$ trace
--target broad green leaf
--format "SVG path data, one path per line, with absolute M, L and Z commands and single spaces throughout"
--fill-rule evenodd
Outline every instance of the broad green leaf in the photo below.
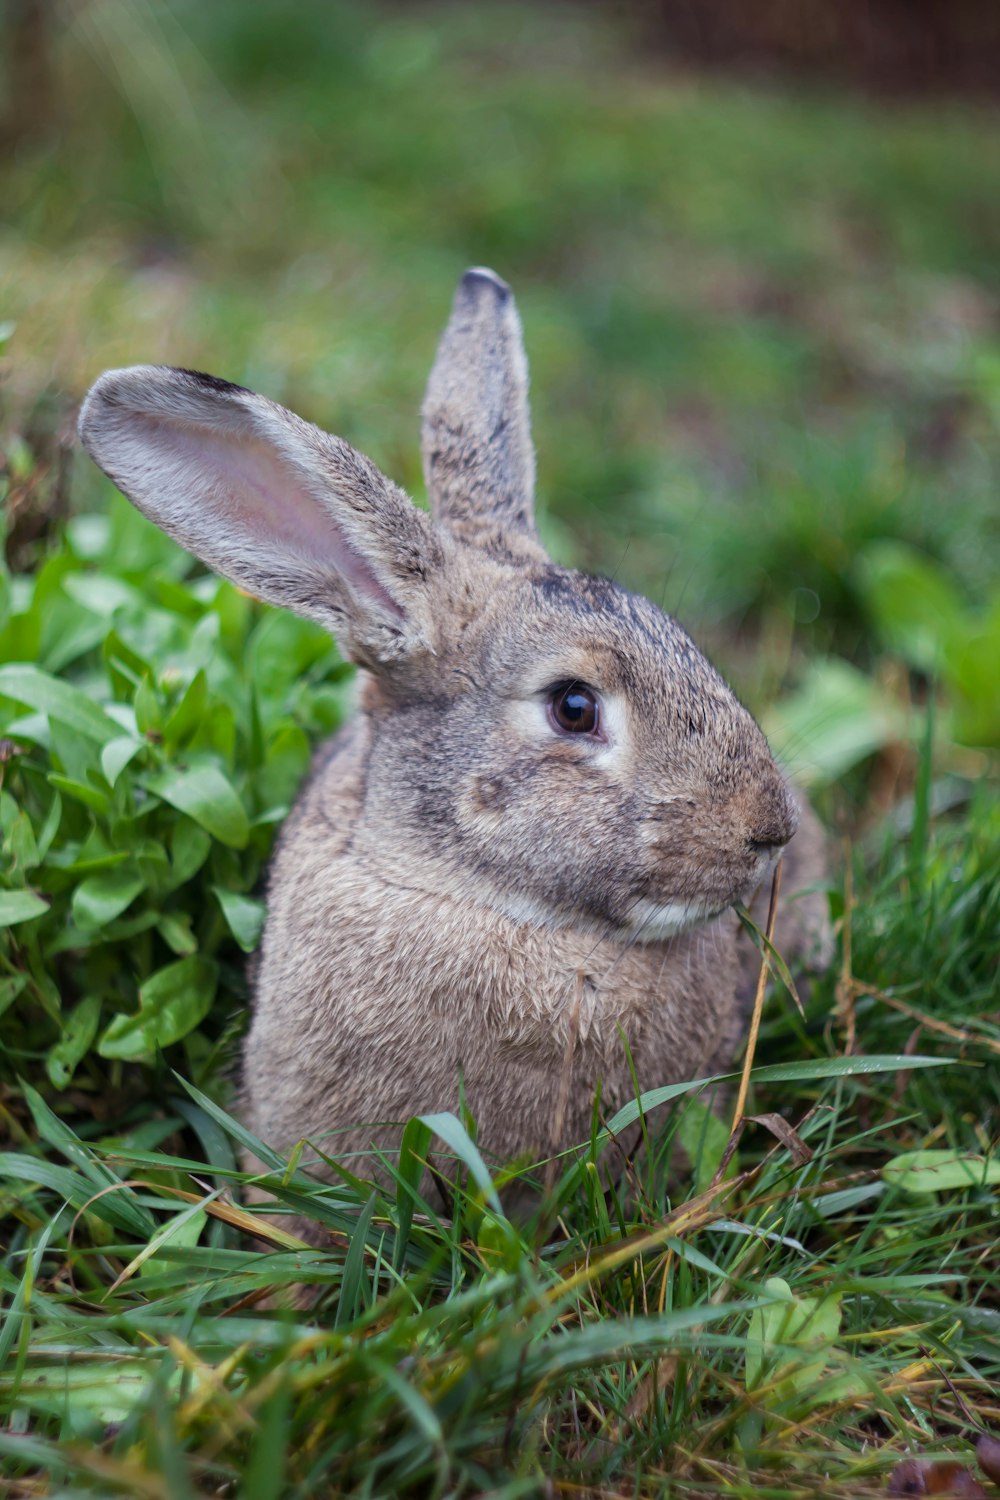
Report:
M 833 658 L 816 658 L 806 667 L 799 689 L 763 715 L 762 724 L 773 743 L 795 746 L 795 778 L 807 785 L 828 783 L 887 744 L 908 742 L 914 735 L 913 718 L 887 696 L 874 681 L 847 662 Z
M 49 808 L 37 838 L 37 843 L 40 860 L 44 861 L 49 852 L 60 826 L 62 813 L 62 802 L 58 791 L 54 791 Z
M 855 563 L 855 574 L 865 602 L 887 646 L 915 666 L 931 673 L 938 670 L 949 643 L 964 628 L 967 606 L 955 584 L 935 560 L 900 541 L 880 540 L 865 547 Z
M 120 865 L 114 868 L 87 878 L 75 889 L 72 901 L 72 913 L 75 921 L 81 929 L 97 929 L 109 923 L 119 916 L 144 889 L 145 883 L 142 876 L 136 873 L 134 866 Z
M 139 611 L 148 606 L 143 594 L 114 575 L 94 572 L 77 572 L 68 574 L 62 581 L 62 587 L 74 600 L 92 612 L 108 618 L 119 608 L 130 606 Z
M 309 739 L 298 725 L 286 724 L 267 746 L 263 763 L 255 773 L 254 784 L 260 807 L 267 808 L 289 804 L 308 768 L 310 757 Z
M 102 748 L 100 760 L 102 774 L 113 788 L 122 771 L 144 746 L 143 741 L 127 734 L 110 741 Z
M 208 699 L 208 686 L 205 670 L 199 670 L 192 679 L 177 705 L 167 718 L 163 728 L 163 738 L 168 751 L 186 739 L 198 726 L 204 715 Z
M 195 955 L 184 958 L 157 971 L 139 990 L 140 1008 L 135 1014 L 117 1016 L 104 1032 L 97 1049 L 102 1057 L 132 1060 L 150 1056 L 159 1048 L 166 1048 L 182 1038 L 198 1026 L 210 1010 L 217 984 L 217 964 L 203 956 Z
M 14 814 L 6 831 L 6 854 L 10 861 L 10 867 L 17 872 L 33 869 L 40 863 L 40 853 L 31 820 L 23 809 L 17 809 Z
M 78 734 L 102 744 L 120 735 L 120 729 L 84 692 L 30 664 L 12 663 L 0 667 L 0 696 L 7 696 L 65 725 Z
M 745 1378 L 748 1393 L 757 1393 L 769 1408 L 782 1408 L 785 1417 L 796 1411 L 804 1414 L 817 1405 L 825 1405 L 865 1391 L 865 1383 L 844 1369 L 848 1356 L 834 1345 L 840 1330 L 840 1298 L 833 1295 L 821 1297 L 800 1297 L 793 1294 L 786 1281 L 776 1276 L 765 1281 L 763 1291 L 771 1300 L 756 1307 L 751 1317 L 746 1341 Z M 830 1367 L 839 1367 L 837 1375 L 830 1375 Z
M 945 672 L 949 685 L 959 697 L 955 707 L 955 738 L 966 745 L 1000 747 L 1000 607 L 990 624 L 977 629 L 971 620 L 967 629 L 949 651 L 945 665 Z
M 157 735 L 161 732 L 163 725 L 163 712 L 159 697 L 148 673 L 142 679 L 136 689 L 133 699 L 137 725 L 140 733 L 144 735 L 150 734 Z
M 63 1090 L 71 1080 L 75 1069 L 90 1047 L 96 1034 L 100 1017 L 101 1001 L 98 995 L 89 995 L 79 1002 L 64 1022 L 61 1040 L 49 1051 L 46 1061 L 47 1072 L 50 1080 L 57 1089 Z
M 50 773 L 48 780 L 54 788 L 86 806 L 101 816 L 107 816 L 111 811 L 111 802 L 106 793 L 95 787 L 74 778 L 56 773 Z
M 23 973 L 0 976 L 0 1018 L 4 1013 L 25 988 L 28 981 L 28 975 Z
M 264 901 L 229 891 L 215 884 L 212 889 L 219 903 L 231 932 L 241 948 L 248 953 L 254 951 L 259 940 L 266 912 Z
M 40 916 L 49 910 L 49 905 L 43 898 L 30 891 L 24 890 L 0 891 L 0 928 L 13 926 Z
M 729 1127 L 716 1112 L 698 1097 L 687 1100 L 678 1123 L 678 1140 L 694 1170 L 695 1191 L 699 1193 L 707 1189 L 715 1174 L 729 1140 Z M 736 1157 L 729 1162 L 727 1177 L 736 1172 Z
M 234 789 L 223 773 L 214 766 L 204 765 L 185 770 L 174 770 L 146 781 L 147 789 L 193 819 L 222 843 L 237 849 L 245 848 L 249 835 L 249 824 L 247 815 Z
M 192 878 L 206 861 L 212 847 L 210 835 L 198 824 L 186 817 L 177 821 L 171 833 L 170 848 L 172 870 L 170 888 L 176 888 Z
M 919 1150 L 901 1154 L 883 1168 L 882 1175 L 886 1181 L 914 1194 L 928 1194 L 942 1191 L 1000 1185 L 1000 1157 L 989 1158 L 952 1149 Z
M 157 923 L 157 929 L 172 952 L 180 956 L 186 956 L 197 951 L 197 942 L 191 927 L 191 918 L 188 913 L 172 912 L 163 915 Z
M 60 1380 L 54 1381 L 46 1370 L 27 1367 L 19 1384 L 18 1400 L 26 1409 L 61 1419 L 63 1436 L 81 1439 L 92 1437 L 110 1425 L 118 1426 L 147 1401 L 154 1384 L 154 1368 L 139 1359 L 126 1361 L 98 1361 L 73 1363 L 60 1372 Z M 178 1366 L 171 1371 L 165 1382 L 168 1389 L 178 1392 L 182 1379 L 182 1369 Z

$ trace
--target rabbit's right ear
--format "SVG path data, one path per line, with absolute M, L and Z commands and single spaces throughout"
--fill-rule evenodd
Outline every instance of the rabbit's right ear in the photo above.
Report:
M 335 633 L 349 657 L 369 667 L 432 647 L 432 616 L 427 579 L 441 563 L 441 546 L 428 519 L 359 452 L 265 398 L 212 376 L 165 367 L 139 367 L 102 374 L 87 397 L 78 421 L 81 440 L 92 457 L 143 513 L 217 572 L 258 597 L 314 619 Z
M 441 339 L 422 408 L 423 464 L 433 516 L 462 540 L 473 545 L 517 554 L 532 560 L 546 560 L 534 526 L 535 455 L 531 436 L 528 400 L 528 370 L 520 323 L 509 286 L 491 270 L 475 267 L 464 274 L 456 292 L 450 319 Z

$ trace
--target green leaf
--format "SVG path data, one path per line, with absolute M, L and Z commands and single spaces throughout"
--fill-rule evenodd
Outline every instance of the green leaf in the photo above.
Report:
M 750 1080 L 756 1085 L 787 1082 L 796 1082 L 897 1072 L 910 1068 L 929 1068 L 955 1065 L 953 1059 L 916 1055 L 912 1056 L 872 1054 L 866 1056 L 836 1057 L 769 1065 L 753 1069 Z M 602 1142 L 636 1122 L 640 1115 L 686 1094 L 700 1090 L 713 1084 L 735 1078 L 736 1074 L 723 1074 L 661 1086 L 643 1093 L 638 1100 L 631 1100 L 615 1114 L 601 1133 Z
M 944 671 L 950 687 L 960 696 L 956 705 L 955 736 L 960 742 L 971 745 L 1000 747 L 1000 604 L 989 623 L 980 629 L 972 628 L 972 621 L 962 637 L 955 641 L 945 663 Z
M 929 1194 L 941 1191 L 1000 1185 L 1000 1157 L 989 1158 L 952 1149 L 916 1150 L 901 1154 L 883 1168 L 882 1175 L 885 1181 L 895 1185 L 912 1194 Z
M 53 1146 L 84 1174 L 91 1184 L 99 1189 L 113 1187 L 115 1191 L 101 1196 L 100 1204 L 95 1204 L 94 1212 L 144 1238 L 151 1236 L 155 1229 L 155 1221 L 148 1208 L 139 1202 L 133 1190 L 104 1162 L 96 1160 L 90 1148 L 50 1108 L 34 1088 L 24 1083 L 23 1092 L 41 1139 Z M 93 1197 L 92 1189 L 87 1197 Z
M 285 1478 L 287 1460 L 291 1450 L 290 1440 L 292 1405 L 292 1384 L 290 1379 L 285 1379 L 256 1410 L 256 1427 L 249 1457 L 240 1486 L 242 1500 L 278 1500 L 286 1493 Z
M 226 890 L 215 884 L 212 889 L 219 903 L 231 932 L 244 952 L 252 952 L 258 944 L 266 913 L 264 901 Z
M 20 872 L 35 868 L 40 862 L 40 855 L 31 820 L 23 809 L 18 809 L 12 818 L 6 834 L 7 853 L 13 869 Z
M 220 842 L 237 849 L 245 848 L 249 837 L 249 824 L 246 812 L 230 782 L 215 766 L 204 765 L 185 770 L 173 770 L 146 782 L 147 789 L 193 819 Z
M 144 746 L 143 741 L 128 735 L 122 735 L 106 744 L 102 749 L 100 759 L 101 771 L 108 783 L 113 787 L 122 771 Z
M 934 560 L 902 542 L 882 540 L 868 544 L 857 559 L 855 571 L 862 595 L 887 646 L 913 665 L 931 673 L 938 670 L 949 641 L 957 637 L 966 625 L 968 608 L 955 584 Z
M 366 1239 L 378 1195 L 373 1191 L 362 1208 L 352 1232 L 343 1271 L 340 1294 L 334 1321 L 334 1328 L 346 1327 L 356 1319 L 360 1307 L 366 1304 L 365 1292 L 371 1290 L 365 1274 L 365 1261 Z
M 13 663 L 0 667 L 0 695 L 10 697 L 63 724 L 78 734 L 102 744 L 121 735 L 120 727 L 101 710 L 84 692 L 30 664 Z
M 424 1206 L 420 1194 L 420 1186 L 427 1167 L 427 1157 L 432 1135 L 430 1127 L 418 1118 L 411 1118 L 404 1127 L 398 1160 L 396 1198 L 397 1220 L 398 1227 L 393 1262 L 397 1271 L 403 1266 L 415 1207 Z
M 776 1372 L 791 1369 L 798 1377 L 786 1383 L 793 1393 L 796 1385 L 809 1384 L 823 1370 L 825 1358 L 803 1366 L 798 1355 L 786 1346 L 800 1342 L 804 1349 L 830 1342 L 839 1334 L 840 1314 L 838 1298 L 827 1298 L 822 1305 L 816 1299 L 794 1297 L 786 1280 L 773 1276 L 765 1281 L 763 1290 L 766 1295 L 777 1300 L 757 1307 L 752 1314 L 747 1339 L 745 1362 L 747 1391 L 751 1392 L 774 1381 Z
M 49 1051 L 46 1061 L 47 1072 L 50 1080 L 57 1089 L 63 1090 L 71 1080 L 75 1069 L 90 1047 L 95 1037 L 100 1017 L 101 1001 L 98 995 L 88 995 L 79 1003 L 64 1022 L 62 1039 Z
M 57 1225 L 58 1216 L 44 1225 L 29 1253 L 21 1279 L 0 1329 L 0 1370 L 5 1365 L 15 1338 L 22 1334 L 31 1296 L 31 1290 L 38 1276 L 47 1244 Z
M 133 700 L 136 717 L 137 727 L 142 735 L 150 734 L 159 735 L 163 724 L 163 711 L 157 692 L 149 674 L 145 674 L 136 689 Z
M 62 813 L 62 802 L 58 792 L 54 790 L 52 800 L 37 839 L 37 843 L 40 860 L 44 862 L 59 830 Z
M 438 1135 L 468 1169 L 471 1176 L 485 1199 L 501 1218 L 502 1212 L 495 1186 L 476 1145 L 459 1119 L 449 1111 L 419 1116 L 420 1121 L 432 1132 Z
M 144 878 L 127 865 L 119 865 L 105 872 L 88 877 L 74 891 L 72 902 L 73 920 L 84 930 L 100 928 L 118 917 L 145 888 Z
M 224 1110 L 210 1098 L 179 1074 L 175 1073 L 175 1077 L 188 1094 L 210 1119 L 219 1125 L 226 1134 L 262 1163 L 268 1170 L 283 1173 L 286 1165 L 284 1158 L 250 1131 L 238 1120 Z
M 25 1408 L 60 1420 L 62 1436 L 81 1440 L 92 1437 L 107 1427 L 121 1425 L 136 1411 L 145 1407 L 153 1384 L 153 1372 L 138 1359 L 128 1363 L 100 1361 L 74 1363 L 64 1371 L 58 1384 L 43 1370 L 29 1368 L 19 1386 L 19 1401 Z M 182 1376 L 180 1368 L 175 1368 L 165 1382 L 171 1390 L 178 1391 Z
M 108 619 L 118 608 L 131 607 L 139 612 L 148 607 L 148 602 L 142 593 L 114 575 L 94 572 L 78 572 L 68 574 L 62 581 L 62 587 L 68 595 L 87 609 Z
M 43 898 L 30 891 L 19 890 L 17 891 L 0 891 L 0 928 L 10 927 L 37 917 L 49 911 L 49 905 Z
M 781 1408 L 785 1417 L 864 1392 L 866 1383 L 843 1369 L 848 1359 L 844 1351 L 835 1347 L 841 1320 L 840 1297 L 833 1295 L 818 1297 L 796 1297 L 783 1279 L 774 1276 L 764 1283 L 764 1293 L 772 1300 L 757 1307 L 751 1317 L 746 1341 L 745 1374 L 747 1393 L 758 1394 L 768 1408 Z M 839 1376 L 830 1378 L 829 1367 L 841 1366 Z
M 215 962 L 195 954 L 158 970 L 139 990 L 140 1008 L 135 1014 L 116 1016 L 102 1036 L 98 1048 L 100 1056 L 132 1060 L 150 1056 L 159 1048 L 166 1048 L 187 1035 L 198 1026 L 210 1010 L 216 989 L 218 970 Z
M 199 670 L 192 679 L 176 707 L 166 720 L 163 729 L 164 742 L 168 751 L 185 740 L 199 725 L 205 714 L 208 698 L 207 679 L 204 670 Z
M 129 1272 L 136 1270 L 145 1275 L 158 1273 L 160 1267 L 154 1264 L 157 1253 L 166 1243 L 189 1248 L 197 1245 L 203 1231 L 208 1215 L 200 1203 L 191 1204 L 166 1220 L 157 1233 L 143 1248 L 127 1268 Z
M 51 772 L 48 779 L 53 787 L 86 806 L 101 816 L 108 816 L 111 811 L 111 802 L 106 793 L 91 785 L 70 777 Z
M 210 835 L 198 824 L 186 817 L 176 823 L 171 834 L 171 860 L 172 870 L 169 888 L 173 889 L 185 883 L 193 877 L 205 862 L 212 847 Z
M 4 1013 L 25 988 L 28 981 L 28 975 L 24 973 L 17 973 L 0 977 L 0 1017 Z
M 172 952 L 180 956 L 186 956 L 197 951 L 197 941 L 191 929 L 191 918 L 188 913 L 172 913 L 163 914 L 157 924 L 157 929 Z
M 828 783 L 887 744 L 908 742 L 914 735 L 913 719 L 888 697 L 878 684 L 847 662 L 832 658 L 815 658 L 807 667 L 798 690 L 762 715 L 762 725 L 773 743 L 795 746 L 795 778 L 806 785 Z
M 707 1189 L 713 1178 L 721 1160 L 729 1139 L 729 1128 L 716 1112 L 696 1096 L 688 1100 L 683 1108 L 678 1125 L 678 1140 L 694 1169 L 695 1192 L 700 1193 Z M 733 1175 L 737 1169 L 735 1156 L 728 1165 L 727 1176 Z

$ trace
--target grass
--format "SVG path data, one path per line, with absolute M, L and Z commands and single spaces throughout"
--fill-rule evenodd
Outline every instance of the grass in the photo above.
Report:
M 1000 1421 L 1000 1273 L 996 1270 L 1000 798 L 996 794 L 997 483 L 1000 478 L 999 217 L 993 115 L 954 103 L 913 108 L 690 77 L 645 58 L 596 14 L 572 9 L 90 5 L 63 12 L 53 34 L 59 117 L 2 165 L 7 571 L 0 569 L 0 1476 L 6 1493 L 253 1499 L 314 1495 L 864 1495 L 906 1454 L 959 1457 Z M 778 980 L 769 988 L 745 1123 L 725 1164 L 728 1125 L 707 1109 L 703 1084 L 644 1098 L 638 1152 L 626 1128 L 597 1114 L 591 1138 L 551 1165 L 483 1163 L 471 1117 L 411 1124 L 407 1152 L 389 1191 L 358 1160 L 331 1187 L 309 1175 L 311 1144 L 289 1163 L 258 1146 L 274 1223 L 242 1208 L 230 1079 L 259 924 L 261 870 L 314 742 L 342 719 L 349 675 L 327 638 L 206 578 L 73 455 L 63 437 L 76 398 L 103 365 L 161 359 L 212 370 L 269 392 L 367 450 L 417 494 L 416 407 L 457 273 L 489 261 L 513 281 L 527 326 L 547 538 L 563 560 L 604 569 L 679 610 L 766 717 L 775 745 L 810 778 L 842 850 L 830 904 L 841 928 L 835 969 L 813 983 L 801 1014 Z M 464 1183 L 449 1217 L 416 1196 L 420 1159 L 456 1155 Z M 538 1180 L 535 1212 L 513 1224 L 501 1213 L 494 1186 L 514 1169 Z M 311 1218 L 329 1231 L 324 1251 L 305 1250 L 280 1232 L 280 1209 Z M 615 1125 L 613 1183 L 601 1190 L 596 1158 Z

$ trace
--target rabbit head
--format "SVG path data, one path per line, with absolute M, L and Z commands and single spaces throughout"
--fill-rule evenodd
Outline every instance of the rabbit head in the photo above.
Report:
M 215 570 L 259 597 L 321 622 L 363 671 L 362 705 L 372 725 L 359 836 L 385 868 L 391 861 L 415 885 L 448 880 L 468 898 L 535 925 L 589 927 L 608 937 L 654 941 L 713 916 L 750 893 L 766 877 L 797 824 L 796 804 L 757 724 L 679 625 L 654 605 L 604 578 L 587 576 L 552 564 L 538 540 L 533 517 L 534 463 L 527 400 L 527 369 L 517 314 L 508 287 L 490 271 L 472 270 L 462 278 L 432 372 L 423 409 L 423 457 L 432 513 L 420 511 L 360 453 L 258 394 L 203 374 L 153 366 L 106 373 L 94 385 L 79 418 L 82 441 L 96 461 L 143 512 Z

